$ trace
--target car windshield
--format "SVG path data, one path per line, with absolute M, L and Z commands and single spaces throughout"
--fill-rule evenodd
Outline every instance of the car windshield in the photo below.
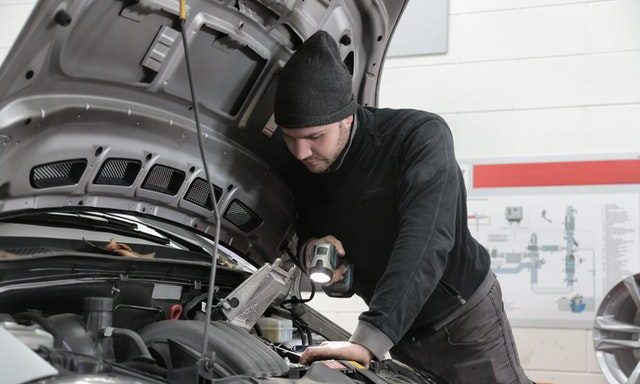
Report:
M 167 259 L 210 262 L 213 251 L 213 240 L 187 229 L 162 221 L 119 212 L 97 211 L 68 211 L 38 211 L 0 218 L 0 260 L 65 253 L 79 253 L 151 259 Z M 231 248 L 221 245 L 217 264 L 230 268 L 251 272 L 257 270 L 254 266 Z

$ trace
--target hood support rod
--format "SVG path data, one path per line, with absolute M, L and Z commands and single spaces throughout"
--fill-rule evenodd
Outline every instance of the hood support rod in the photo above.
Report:
M 186 28 L 186 0 L 180 0 L 180 10 L 179 14 L 186 66 L 193 107 L 195 121 L 198 139 L 199 149 L 207 181 L 210 196 L 214 210 L 215 224 L 214 251 L 210 275 L 206 309 L 206 317 L 203 322 L 204 326 L 203 339 L 200 359 L 197 363 L 198 374 L 205 379 L 212 380 L 214 367 L 215 351 L 212 352 L 210 357 L 208 353 L 208 344 L 209 322 L 211 321 L 213 297 L 215 288 L 215 281 L 221 221 L 221 217 L 215 196 L 211 177 L 205 155 L 203 136 L 199 118 L 199 106 L 195 91 L 194 83 L 190 64 Z

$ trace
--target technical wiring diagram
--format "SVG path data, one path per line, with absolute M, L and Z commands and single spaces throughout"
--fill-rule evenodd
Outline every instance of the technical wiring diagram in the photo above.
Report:
M 590 321 L 609 281 L 619 281 L 619 277 L 640 269 L 640 259 L 638 233 L 638 194 L 550 194 L 546 195 L 519 195 L 471 196 L 468 200 L 468 224 L 471 234 L 490 252 L 491 268 L 503 285 L 503 299 L 510 318 L 564 321 L 567 317 L 585 322 Z M 628 221 L 612 222 L 614 217 L 626 217 Z M 612 211 L 611 206 L 624 213 Z M 613 247 L 620 243 L 625 246 Z

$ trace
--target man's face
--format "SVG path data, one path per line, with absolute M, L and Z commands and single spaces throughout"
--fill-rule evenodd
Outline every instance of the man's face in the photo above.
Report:
M 348 142 L 353 116 L 349 116 L 341 121 L 327 125 L 295 129 L 282 128 L 284 140 L 288 148 L 292 155 L 302 162 L 311 173 L 323 173 L 327 171 L 332 164 L 336 161 Z

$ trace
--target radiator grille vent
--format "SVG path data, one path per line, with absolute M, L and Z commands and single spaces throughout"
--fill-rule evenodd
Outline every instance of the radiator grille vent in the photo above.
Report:
M 146 177 L 142 187 L 144 189 L 151 190 L 165 194 L 172 195 L 176 195 L 185 179 L 185 172 L 169 167 L 161 165 L 154 165 L 149 172 Z
M 30 183 L 33 188 L 39 189 L 73 185 L 77 184 L 82 176 L 86 168 L 87 162 L 85 159 L 74 159 L 50 163 L 37 166 L 32 169 L 30 175 Z
M 212 202 L 210 196 L 210 188 L 208 188 L 206 180 L 202 178 L 196 178 L 193 182 L 189 188 L 184 198 L 184 200 L 188 201 L 195 204 L 212 211 L 213 207 Z M 214 192 L 217 203 L 219 201 L 222 195 L 222 188 L 215 185 L 213 185 Z
M 141 162 L 137 160 L 112 158 L 106 160 L 103 164 L 99 172 L 94 181 L 94 184 L 125 186 L 132 186 L 141 168 Z
M 229 221 L 244 232 L 249 232 L 254 230 L 262 224 L 262 219 L 243 203 L 235 198 L 229 206 L 223 217 Z

